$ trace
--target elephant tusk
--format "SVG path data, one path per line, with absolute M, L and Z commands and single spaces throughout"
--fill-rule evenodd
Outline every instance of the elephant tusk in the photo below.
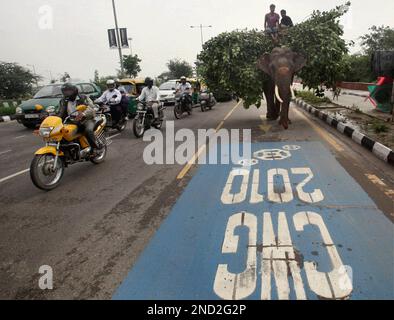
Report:
M 290 87 L 291 92 L 292 96 L 292 100 L 293 98 L 295 101 L 296 98 L 293 86 L 291 84 Z
M 276 97 L 280 103 L 281 103 L 285 102 L 281 99 L 279 92 L 279 88 L 276 84 L 275 89 L 275 93 Z

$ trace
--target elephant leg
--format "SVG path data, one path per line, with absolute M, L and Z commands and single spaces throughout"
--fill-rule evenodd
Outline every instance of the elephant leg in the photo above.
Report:
M 270 81 L 266 82 L 263 88 L 266 99 L 267 107 L 267 119 L 270 120 L 275 120 L 279 118 L 280 102 L 279 105 L 277 100 L 276 102 L 275 95 L 275 86 L 274 82 L 270 80 Z

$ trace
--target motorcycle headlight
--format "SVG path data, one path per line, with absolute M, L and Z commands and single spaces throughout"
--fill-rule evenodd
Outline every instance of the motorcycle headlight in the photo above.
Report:
M 16 114 L 23 114 L 23 109 L 21 107 L 17 107 L 16 110 Z
M 55 106 L 50 106 L 46 109 L 47 113 L 55 113 L 56 109 Z
M 49 138 L 51 133 L 54 128 L 55 127 L 43 127 L 45 128 L 40 128 L 39 131 L 39 135 L 44 138 Z

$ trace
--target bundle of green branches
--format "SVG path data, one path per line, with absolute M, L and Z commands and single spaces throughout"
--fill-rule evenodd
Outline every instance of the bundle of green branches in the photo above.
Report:
M 225 32 L 205 43 L 203 50 L 198 57 L 199 63 L 199 72 L 211 90 L 225 90 L 235 94 L 244 100 L 244 105 L 247 109 L 251 104 L 260 107 L 263 94 L 263 84 L 269 77 L 257 68 L 257 60 L 262 54 L 271 52 L 273 48 L 278 46 L 264 32 L 256 30 L 236 30 L 232 32 Z M 299 74 L 305 86 L 316 89 L 323 85 L 329 88 L 334 86 L 337 81 L 342 78 L 347 69 L 347 64 L 344 58 L 348 51 L 347 42 L 342 38 L 343 31 L 339 24 L 339 19 L 349 10 L 350 2 L 329 11 L 323 12 L 315 10 L 307 20 L 294 26 L 281 35 L 279 46 L 285 46 L 290 48 L 295 52 L 301 53 L 307 58 L 308 64 Z

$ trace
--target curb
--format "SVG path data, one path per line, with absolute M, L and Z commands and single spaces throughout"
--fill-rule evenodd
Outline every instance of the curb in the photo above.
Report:
M 14 115 L 10 115 L 12 116 L 0 116 L 0 123 L 5 122 L 10 122 L 16 120 L 16 116 Z
M 389 148 L 363 134 L 351 127 L 335 119 L 331 116 L 326 113 L 319 110 L 313 107 L 300 99 L 296 99 L 295 104 L 302 108 L 313 115 L 319 118 L 338 131 L 350 138 L 357 143 L 372 152 L 376 156 L 380 159 L 394 166 L 394 152 Z

